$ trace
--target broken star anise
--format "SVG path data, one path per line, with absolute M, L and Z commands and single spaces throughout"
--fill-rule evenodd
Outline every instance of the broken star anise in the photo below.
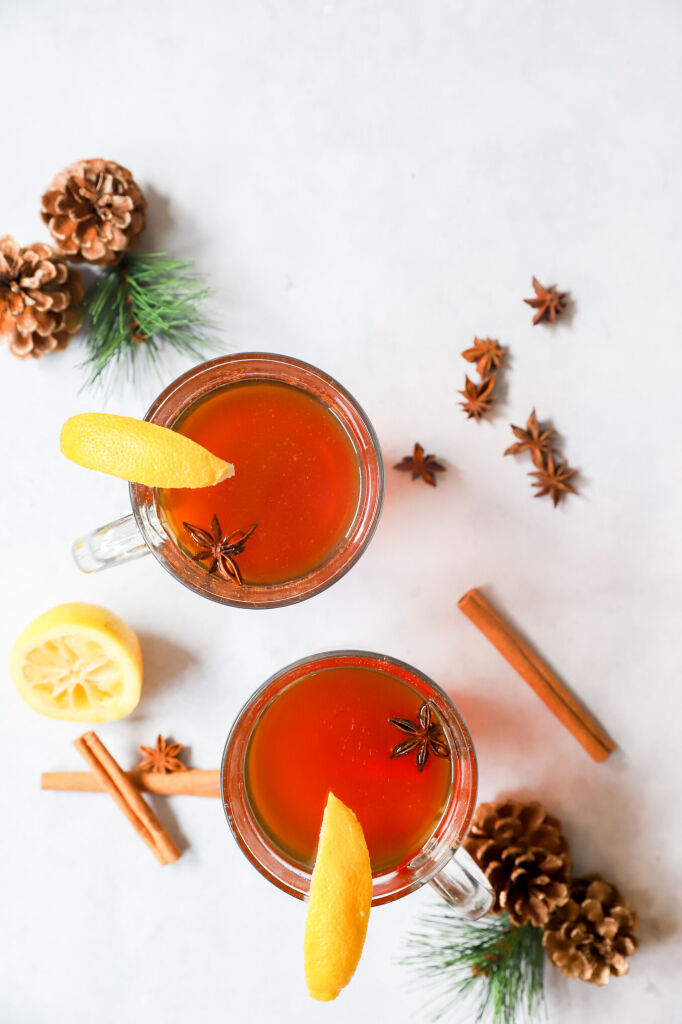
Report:
M 511 428 L 517 440 L 505 450 L 504 455 L 518 455 L 528 450 L 536 466 L 540 467 L 544 465 L 545 454 L 551 451 L 551 440 L 555 433 L 550 427 L 541 431 L 536 415 L 535 408 L 527 420 L 526 429 L 511 424 Z
M 547 319 L 552 323 L 556 322 L 557 316 L 565 310 L 567 294 L 557 292 L 556 285 L 552 285 L 549 289 L 545 288 L 534 276 L 531 281 L 537 297 L 530 299 L 523 299 L 525 303 L 537 310 L 532 321 L 533 325 L 537 324 L 543 319 Z
M 493 393 L 496 375 L 494 373 L 478 385 L 467 376 L 465 378 L 465 389 L 458 392 L 463 395 L 465 400 L 458 403 L 467 414 L 467 418 L 474 418 L 477 422 L 485 414 L 489 412 L 495 397 Z
M 538 478 L 532 485 L 536 490 L 535 498 L 549 494 L 556 508 L 564 493 L 578 493 L 575 487 L 568 481 L 577 474 L 577 470 L 569 468 L 565 459 L 556 467 L 554 460 L 554 453 L 550 451 L 546 456 L 544 464 L 540 468 L 528 475 Z
M 426 483 L 432 486 L 436 486 L 436 473 L 444 472 L 446 468 L 436 458 L 434 454 L 424 454 L 424 448 L 416 442 L 412 456 L 406 456 L 393 467 L 398 470 L 411 472 L 413 481 L 420 478 Z
M 493 371 L 500 368 L 507 350 L 499 345 L 499 341 L 488 338 L 482 339 L 475 337 L 473 346 L 461 353 L 464 359 L 472 363 L 476 363 L 476 369 L 481 378 L 487 378 Z
M 176 757 L 184 745 L 177 743 L 169 744 L 160 733 L 156 741 L 155 747 L 140 745 L 139 749 L 145 757 L 135 768 L 140 771 L 164 774 L 168 774 L 178 771 L 187 771 L 187 766 Z
M 435 717 L 429 703 L 424 703 L 419 710 L 416 721 L 402 718 L 388 718 L 389 723 L 397 728 L 402 732 L 407 734 L 407 738 L 396 745 L 391 752 L 390 757 L 394 758 L 406 755 L 416 750 L 416 760 L 418 771 L 423 771 L 430 753 L 437 757 L 450 758 L 450 750 L 444 732 Z
M 242 553 L 246 543 L 255 530 L 258 524 L 253 522 L 246 530 L 237 530 L 228 535 L 223 534 L 217 515 L 213 515 L 210 531 L 183 521 L 183 527 L 200 548 L 191 557 L 198 562 L 210 560 L 206 570 L 210 573 L 216 571 L 226 580 L 242 584 L 242 577 L 235 558 Z

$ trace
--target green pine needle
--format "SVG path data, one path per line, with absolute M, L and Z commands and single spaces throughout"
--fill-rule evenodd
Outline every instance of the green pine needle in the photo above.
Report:
M 424 1007 L 434 1022 L 451 1012 L 453 1021 L 464 1005 L 474 1004 L 477 1022 L 488 1018 L 492 1024 L 513 1024 L 527 1015 L 528 1020 L 543 1008 L 543 954 L 541 930 L 531 925 L 516 927 L 511 924 L 506 914 L 488 918 L 476 923 L 468 922 L 443 903 L 421 918 L 420 930 L 409 934 L 407 940 L 408 954 L 400 961 L 413 971 L 414 984 L 430 990 Z
M 84 364 L 90 373 L 85 386 L 122 374 L 134 380 L 141 362 L 158 369 L 165 345 L 199 360 L 217 347 L 209 332 L 209 323 L 199 307 L 211 292 L 192 272 L 192 261 L 168 259 L 162 252 L 127 257 L 118 265 L 103 272 L 85 301 L 88 358 Z

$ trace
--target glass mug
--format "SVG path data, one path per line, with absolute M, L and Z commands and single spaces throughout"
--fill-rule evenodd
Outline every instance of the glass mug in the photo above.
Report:
M 139 484 L 130 484 L 131 514 L 78 539 L 73 546 L 73 557 L 82 572 L 94 572 L 151 553 L 174 578 L 196 593 L 225 605 L 256 608 L 285 606 L 314 596 L 341 578 L 361 556 L 375 531 L 383 504 L 384 470 L 378 439 L 367 416 L 352 396 L 334 379 L 317 368 L 300 360 L 268 353 L 246 353 L 221 357 L 194 367 L 171 383 L 155 400 L 145 415 L 145 420 L 164 427 L 172 427 L 195 403 L 230 384 L 247 381 L 278 382 L 292 385 L 320 400 L 341 424 L 353 447 L 360 477 L 357 506 L 351 523 L 337 548 L 320 564 L 306 574 L 285 582 L 241 586 L 216 574 L 210 574 L 180 548 L 165 525 L 165 514 L 156 489 Z
M 428 882 L 463 916 L 475 921 L 487 912 L 493 903 L 493 893 L 489 883 L 472 858 L 461 845 L 468 831 L 475 807 L 477 790 L 477 762 L 471 738 L 461 714 L 446 693 L 425 675 L 405 663 L 376 653 L 359 651 L 332 651 L 293 663 L 275 674 L 250 697 L 235 720 L 225 745 L 221 767 L 221 791 L 224 810 L 233 835 L 242 851 L 258 871 L 279 888 L 297 898 L 305 899 L 309 893 L 311 872 L 295 863 L 278 850 L 259 823 L 250 805 L 245 777 L 247 752 L 252 735 L 265 709 L 289 686 L 314 672 L 335 667 L 367 668 L 386 673 L 411 687 L 435 708 L 450 748 L 453 767 L 448 795 L 437 825 L 420 850 L 405 863 L 374 875 L 372 906 L 384 904 L 404 896 Z

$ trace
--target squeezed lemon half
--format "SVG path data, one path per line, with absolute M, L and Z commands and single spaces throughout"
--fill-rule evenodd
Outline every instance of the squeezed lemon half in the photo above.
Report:
M 69 418 L 62 427 L 60 442 L 62 454 L 82 466 L 151 487 L 168 488 L 198 488 L 212 486 L 234 475 L 234 465 L 219 458 L 191 439 L 173 430 L 135 418 L 103 413 L 84 413 Z
M 361 956 L 366 934 L 372 897 L 372 878 L 369 853 L 362 828 L 355 815 L 343 802 L 330 793 L 323 817 L 316 860 L 312 876 L 304 940 L 304 957 L 306 981 L 311 997 L 323 1001 L 334 1000 L 351 979 Z
M 53 718 L 84 722 L 102 722 L 123 717 L 135 708 L 140 698 L 143 668 L 141 651 L 137 636 L 119 617 L 99 606 L 83 603 L 70 603 L 57 606 L 36 618 L 17 638 L 10 655 L 10 674 L 21 696 L 34 710 Z

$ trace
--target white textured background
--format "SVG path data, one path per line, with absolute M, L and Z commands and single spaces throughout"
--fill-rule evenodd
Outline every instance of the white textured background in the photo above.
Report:
M 57 602 L 76 599 L 103 603 L 125 617 L 141 636 L 147 665 L 143 699 L 129 719 L 100 728 L 102 737 L 125 765 L 161 730 L 188 744 L 195 767 L 216 767 L 229 725 L 247 694 L 277 668 L 309 652 L 349 645 L 385 651 L 416 664 L 448 688 L 471 725 L 481 762 L 480 798 L 503 792 L 538 797 L 563 820 L 578 868 L 604 872 L 642 912 L 641 942 L 629 977 L 601 990 L 547 972 L 549 1021 L 671 1023 L 681 1019 L 679 969 L 680 541 L 680 201 L 681 9 L 675 2 L 424 2 L 165 2 L 24 2 L 3 6 L 0 38 L 3 96 L 0 228 L 24 243 L 48 236 L 38 217 L 39 196 L 55 172 L 74 159 L 102 155 L 129 165 L 151 200 L 146 245 L 193 258 L 215 287 L 222 339 L 230 350 L 274 349 L 318 363 L 353 391 L 375 422 L 389 467 L 418 440 L 447 460 L 449 471 L 435 492 L 391 471 L 381 529 L 358 566 L 330 592 L 298 607 L 256 614 L 214 607 L 177 586 L 151 559 L 87 579 L 73 567 L 69 549 L 75 535 L 127 511 L 126 486 L 64 462 L 56 445 L 61 422 L 75 411 L 102 408 L 101 397 L 79 394 L 82 347 L 26 365 L 1 352 L 2 658 L 26 621 Z M 397 962 L 404 934 L 431 896 L 422 893 L 375 912 L 357 978 L 335 1005 L 317 1006 L 304 993 L 301 956 L 304 907 L 268 885 L 237 851 L 216 800 L 158 801 L 159 815 L 188 845 L 181 862 L 162 871 L 107 797 L 39 792 L 40 771 L 80 767 L 71 743 L 81 728 L 41 718 L 22 704 L 7 677 L 0 691 L 3 763 L 0 887 L 0 1020 L 3 1024 L 267 1021 L 420 1022 L 427 1019 Z M 595 765 L 455 607 L 461 592 L 482 584 L 612 732 L 621 749 L 603 765 Z M 531 498 L 526 460 L 502 459 L 511 420 L 522 423 L 533 405 L 559 429 L 569 461 L 581 469 L 581 494 L 558 509 Z M 468 423 L 456 404 L 465 366 L 459 355 L 476 334 L 496 336 L 511 349 L 505 399 L 492 422 Z M 530 275 L 571 291 L 573 311 L 556 329 L 530 326 Z M 108 409 L 140 415 L 160 387 L 150 379 Z

